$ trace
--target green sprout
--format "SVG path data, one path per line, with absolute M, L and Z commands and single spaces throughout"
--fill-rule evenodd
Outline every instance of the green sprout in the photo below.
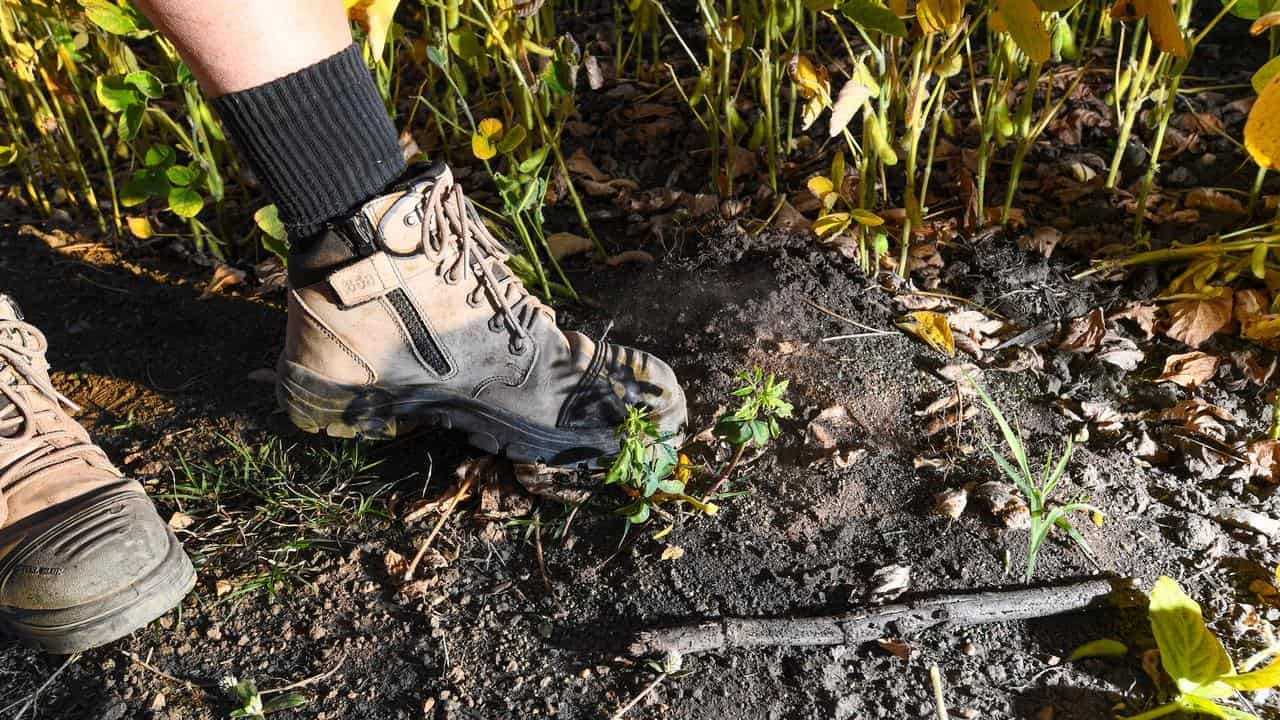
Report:
M 1098 508 L 1080 500 L 1064 503 L 1057 503 L 1050 500 L 1051 495 L 1065 475 L 1067 466 L 1074 451 L 1074 438 L 1069 438 L 1061 456 L 1055 464 L 1052 451 L 1047 455 L 1043 472 L 1038 476 L 1031 471 L 1025 444 L 1020 427 L 1012 427 L 995 402 L 978 383 L 966 374 L 966 379 L 979 395 L 998 426 L 1007 446 L 1009 458 L 984 441 L 984 446 L 1005 474 L 1026 498 L 1030 516 L 1030 533 L 1025 581 L 1029 581 L 1033 576 L 1039 552 L 1044 542 L 1055 528 L 1064 531 L 1092 563 L 1097 564 L 1095 554 L 1083 536 L 1071 522 L 1069 516 L 1076 512 L 1089 512 L 1099 523 L 1102 513 Z

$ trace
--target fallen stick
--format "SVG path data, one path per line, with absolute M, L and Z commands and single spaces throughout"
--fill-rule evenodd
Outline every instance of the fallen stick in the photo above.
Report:
M 634 656 L 682 655 L 723 649 L 766 646 L 816 646 L 858 644 L 886 637 L 905 637 L 933 627 L 974 625 L 1051 616 L 1105 605 L 1113 587 L 1108 579 L 1093 579 L 1074 583 L 1025 589 L 957 594 L 863 609 L 843 614 L 805 618 L 719 618 L 638 633 L 628 651 Z

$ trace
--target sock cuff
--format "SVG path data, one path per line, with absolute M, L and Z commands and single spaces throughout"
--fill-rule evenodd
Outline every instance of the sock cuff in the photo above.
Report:
M 226 129 L 269 197 L 276 203 L 281 218 L 294 239 L 314 234 L 328 221 L 344 214 L 382 191 L 406 169 L 395 129 L 356 43 L 315 64 L 259 86 L 217 97 L 211 101 Z

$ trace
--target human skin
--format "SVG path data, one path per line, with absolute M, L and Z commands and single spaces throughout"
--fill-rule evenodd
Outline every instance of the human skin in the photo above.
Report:
M 175 46 L 207 95 L 213 97 L 256 87 L 312 65 L 341 51 L 353 41 L 342 0 L 136 0 L 137 6 Z

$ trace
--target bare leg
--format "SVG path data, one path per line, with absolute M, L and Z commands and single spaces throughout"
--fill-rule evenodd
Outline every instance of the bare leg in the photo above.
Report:
M 258 86 L 314 64 L 339 52 L 352 43 L 352 37 L 341 0 L 137 0 L 137 5 L 175 45 L 207 94 L 214 97 Z

